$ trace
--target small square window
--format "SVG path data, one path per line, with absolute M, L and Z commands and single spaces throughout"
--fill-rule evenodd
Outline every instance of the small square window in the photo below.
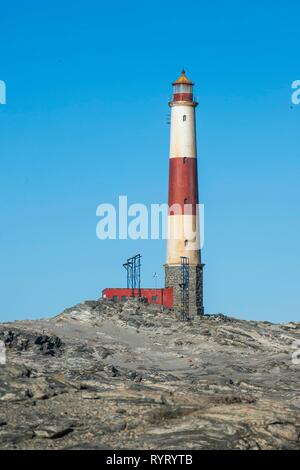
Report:
M 154 296 L 152 296 L 152 302 L 157 302 L 158 300 L 158 296 L 156 295 Z
M 116 295 L 115 294 L 112 298 L 114 302 L 117 302 L 118 300 L 118 296 Z
M 127 296 L 122 296 L 121 300 L 124 301 L 126 301 L 127 300 Z

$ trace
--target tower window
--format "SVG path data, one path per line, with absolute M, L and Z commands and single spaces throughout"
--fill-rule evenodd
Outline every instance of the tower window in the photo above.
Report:
M 183 121 L 186 121 L 187 117 L 186 115 L 183 115 Z
M 184 200 L 184 204 L 188 204 L 188 199 L 186 197 Z
M 185 240 L 184 244 L 185 246 L 186 248 L 188 244 L 188 240 Z
M 183 160 L 183 164 L 185 164 L 187 159 L 187 157 L 184 157 Z

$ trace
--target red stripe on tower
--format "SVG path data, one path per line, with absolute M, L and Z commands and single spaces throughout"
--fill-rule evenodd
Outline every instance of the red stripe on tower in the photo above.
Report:
M 197 173 L 197 162 L 196 158 L 190 158 L 184 157 L 182 158 L 171 158 L 169 166 L 169 193 L 168 202 L 170 215 L 176 215 L 176 208 L 172 207 L 177 204 L 181 209 L 181 213 L 187 213 L 191 215 L 197 215 L 198 194 Z

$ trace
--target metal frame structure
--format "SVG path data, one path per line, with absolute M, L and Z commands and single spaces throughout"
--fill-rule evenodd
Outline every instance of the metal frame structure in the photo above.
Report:
M 132 290 L 132 297 L 135 297 L 135 291 L 137 288 L 138 292 L 138 298 L 141 298 L 141 256 L 142 255 L 139 254 L 127 259 L 126 263 L 123 264 L 123 267 L 126 269 L 127 273 L 127 288 L 131 288 Z
M 181 282 L 179 286 L 180 286 L 181 292 L 181 320 L 186 321 L 190 320 L 189 313 L 189 258 L 187 257 L 180 257 L 181 261 Z

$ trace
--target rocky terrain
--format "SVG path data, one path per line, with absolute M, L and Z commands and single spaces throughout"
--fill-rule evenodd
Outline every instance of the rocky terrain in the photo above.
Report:
M 300 365 L 294 364 L 291 357 L 294 340 L 300 340 L 300 323 L 276 325 L 266 322 L 242 321 L 220 315 L 209 315 L 186 322 L 179 321 L 175 313 L 131 300 L 121 304 L 105 300 L 84 302 L 51 319 L 0 324 L 0 340 L 5 343 L 7 361 L 0 366 L 0 448 L 7 449 L 300 449 L 300 400 L 299 387 Z

